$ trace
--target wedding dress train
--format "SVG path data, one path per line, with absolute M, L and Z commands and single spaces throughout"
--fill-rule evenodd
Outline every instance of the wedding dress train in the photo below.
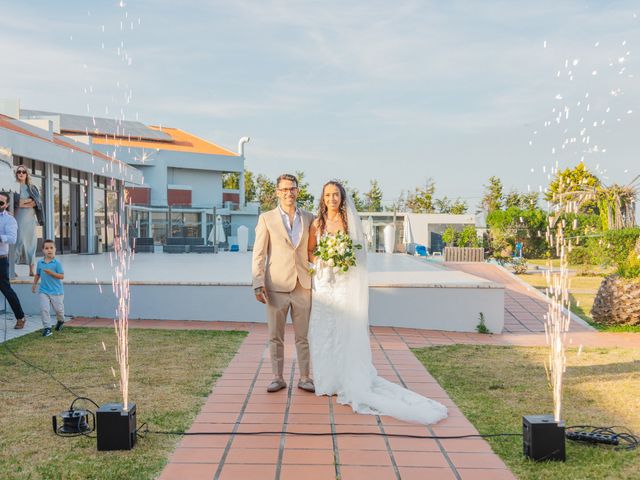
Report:
M 379 376 L 373 365 L 369 335 L 368 310 L 368 285 L 366 263 L 366 253 L 364 249 L 357 252 L 357 265 L 345 273 L 334 272 L 334 268 L 318 263 L 313 280 L 312 303 L 309 331 L 309 343 L 316 395 L 337 395 L 337 403 L 350 405 L 356 413 L 380 415 L 388 415 L 404 421 L 426 424 L 433 424 L 447 417 L 447 409 L 444 405 L 402 387 Z M 351 202 L 348 203 L 349 233 L 354 242 L 364 244 L 361 223 Z

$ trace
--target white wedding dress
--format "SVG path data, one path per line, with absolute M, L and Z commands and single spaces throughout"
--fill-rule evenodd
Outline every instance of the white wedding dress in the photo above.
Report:
M 425 424 L 433 424 L 447 417 L 447 408 L 441 404 L 379 377 L 373 365 L 369 336 L 368 309 L 368 284 L 366 262 L 366 250 L 356 250 L 357 265 L 345 273 L 336 273 L 333 268 L 319 263 L 315 267 L 316 273 L 313 278 L 312 305 L 308 336 L 316 395 L 337 395 L 338 403 L 351 405 L 355 413 L 391 416 L 404 421 Z M 354 242 L 365 245 L 361 224 L 353 204 L 348 201 L 348 223 L 349 233 Z

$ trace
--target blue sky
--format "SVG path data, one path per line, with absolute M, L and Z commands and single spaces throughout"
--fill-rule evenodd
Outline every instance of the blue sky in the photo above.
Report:
M 251 136 L 246 152 L 248 169 L 275 177 L 285 171 L 304 170 L 315 193 L 331 177 L 346 178 L 351 186 L 366 190 L 371 179 L 378 179 L 388 201 L 434 177 L 438 195 L 465 198 L 474 209 L 489 175 L 500 175 L 507 189 L 543 189 L 552 168 L 584 162 L 609 182 L 626 182 L 640 173 L 639 146 L 640 87 L 634 48 L 640 41 L 640 7 L 634 2 L 553 2 L 305 1 L 180 1 L 20 2 L 4 1 L 0 18 L 1 98 L 20 98 L 23 107 L 131 119 L 181 128 L 235 150 L 239 137 Z

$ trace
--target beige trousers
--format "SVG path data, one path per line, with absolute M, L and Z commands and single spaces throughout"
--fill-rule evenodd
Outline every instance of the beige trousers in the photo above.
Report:
M 311 308 L 311 290 L 303 288 L 298 281 L 295 289 L 290 292 L 282 292 L 268 291 L 267 318 L 272 368 L 274 376 L 279 378 L 283 377 L 284 359 L 284 345 L 285 327 L 287 316 L 290 309 L 295 338 L 295 342 L 300 373 L 301 377 L 309 377 L 310 361 L 308 338 L 309 321 Z

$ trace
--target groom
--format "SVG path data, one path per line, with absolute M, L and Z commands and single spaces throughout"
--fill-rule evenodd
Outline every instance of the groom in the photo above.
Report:
M 267 388 L 267 392 L 276 392 L 287 387 L 283 377 L 284 359 L 284 336 L 286 319 L 290 309 L 295 336 L 295 341 L 300 372 L 299 388 L 311 392 L 316 391 L 313 382 L 309 376 L 310 362 L 308 339 L 309 318 L 311 307 L 311 279 L 308 269 L 308 255 L 307 250 L 309 230 L 314 218 L 313 214 L 297 208 L 297 198 L 299 193 L 297 177 L 289 174 L 279 175 L 276 183 L 277 207 L 260 215 L 256 229 L 256 236 L 253 249 L 252 270 L 254 292 L 257 300 L 267 306 L 267 318 L 271 360 L 274 379 Z

